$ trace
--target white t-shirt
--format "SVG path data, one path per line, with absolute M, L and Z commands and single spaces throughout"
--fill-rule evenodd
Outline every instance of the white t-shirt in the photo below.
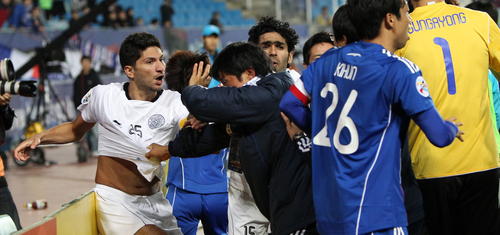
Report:
M 162 94 L 153 102 L 149 101 L 129 100 L 124 90 L 124 83 L 113 83 L 106 85 L 99 85 L 91 89 L 82 99 L 82 103 L 78 108 L 84 121 L 90 123 L 99 122 L 99 128 L 98 154 L 106 156 L 115 157 L 128 160 L 136 164 L 139 171 L 149 182 L 156 176 L 160 179 L 163 173 L 161 165 L 148 160 L 145 155 L 149 150 L 145 148 L 153 143 L 161 145 L 165 145 L 174 138 L 181 128 L 179 124 L 182 120 L 188 116 L 188 111 L 182 103 L 179 92 L 167 90 L 163 90 Z
M 290 69 L 287 68 L 286 70 L 292 78 L 294 82 L 294 83 L 298 81 L 298 79 L 299 81 L 301 76 L 296 70 Z

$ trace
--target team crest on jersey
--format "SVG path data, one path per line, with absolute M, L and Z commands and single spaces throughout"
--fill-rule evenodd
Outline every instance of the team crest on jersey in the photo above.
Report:
M 92 90 L 91 90 L 82 98 L 81 103 L 84 104 L 88 104 L 89 101 L 92 93 Z
M 416 80 L 416 88 L 420 95 L 424 96 L 422 97 L 427 97 L 429 96 L 429 92 L 428 87 L 425 80 L 422 76 L 418 76 Z
M 160 127 L 164 125 L 165 123 L 165 118 L 163 116 L 159 114 L 156 114 L 152 116 L 148 119 L 148 125 L 150 129 L 155 129 Z

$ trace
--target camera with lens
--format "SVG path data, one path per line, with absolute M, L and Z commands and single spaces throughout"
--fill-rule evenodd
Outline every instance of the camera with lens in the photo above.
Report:
M 36 97 L 36 90 L 37 90 L 35 85 L 36 81 L 15 81 L 16 77 L 13 64 L 10 59 L 7 58 L 0 61 L 0 94 L 8 93 L 15 94 L 27 97 Z

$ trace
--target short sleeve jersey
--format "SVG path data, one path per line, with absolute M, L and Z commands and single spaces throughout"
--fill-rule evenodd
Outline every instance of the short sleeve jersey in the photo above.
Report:
M 459 128 L 466 133 L 464 142 L 456 141 L 444 148 L 439 148 L 432 145 L 418 126 L 412 122 L 409 128 L 409 138 L 411 154 L 416 178 L 421 179 L 445 177 L 483 171 L 498 167 L 498 154 L 494 134 L 494 130 L 489 108 L 488 81 L 488 66 L 500 71 L 500 30 L 493 20 L 485 13 L 451 5 L 442 2 L 416 8 L 411 14 L 412 20 L 409 31 L 410 39 L 404 48 L 395 53 L 412 61 L 421 68 L 422 72 L 428 83 L 430 93 L 440 114 L 445 118 L 456 117 L 465 124 Z
M 400 171 L 401 165 L 401 143 L 400 136 L 402 125 L 409 122 L 409 116 L 432 108 L 433 104 L 419 68 L 409 61 L 394 55 L 384 49 L 381 45 L 362 42 L 358 42 L 339 49 L 328 51 L 304 71 L 302 77 L 303 87 L 296 82 L 295 86 L 311 99 L 313 144 L 312 151 L 313 192 L 319 232 L 326 234 L 362 234 L 393 227 L 407 226 L 407 221 L 402 192 Z
M 82 99 L 82 103 L 78 108 L 81 112 L 82 117 L 85 122 L 92 123 L 99 122 L 99 130 L 98 154 L 101 155 L 125 159 L 130 161 L 136 164 L 139 171 L 149 182 L 156 176 L 160 179 L 163 173 L 161 165 L 148 160 L 145 155 L 149 150 L 145 148 L 154 143 L 161 145 L 166 145 L 169 141 L 173 139 L 180 129 L 180 122 L 188 116 L 188 112 L 182 103 L 178 92 L 164 90 L 154 101 L 148 101 L 132 100 L 128 98 L 124 88 L 125 83 L 114 83 L 107 85 L 99 85 L 90 90 Z

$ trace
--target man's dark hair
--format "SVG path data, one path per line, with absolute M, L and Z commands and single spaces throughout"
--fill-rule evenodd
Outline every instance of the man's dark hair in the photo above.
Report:
M 252 43 L 246 42 L 235 42 L 225 47 L 218 55 L 215 60 L 211 69 L 211 76 L 218 81 L 221 74 L 233 75 L 237 77 L 240 82 L 241 80 L 241 74 L 246 70 L 250 68 L 254 68 L 256 76 L 260 76 L 263 77 L 272 72 L 274 67 L 272 61 L 260 47 Z
M 465 6 L 467 8 L 480 11 L 486 12 L 492 18 L 494 22 L 498 24 L 498 11 L 494 4 L 492 2 L 488 2 L 476 1 L 477 2 L 473 2 Z
M 87 60 L 92 61 L 91 57 L 86 55 L 83 55 L 81 58 L 81 62 L 83 62 L 83 60 Z
M 189 81 L 192 75 L 193 67 L 195 63 L 204 62 L 203 73 L 206 68 L 206 66 L 210 64 L 209 56 L 205 53 L 195 53 L 188 51 L 178 51 L 171 55 L 166 64 L 166 71 L 165 80 L 168 89 L 180 92 L 181 93 L 183 89 L 189 85 Z
M 288 22 L 278 20 L 271 16 L 266 16 L 261 18 L 258 24 L 252 27 L 248 33 L 249 36 L 248 41 L 253 43 L 259 46 L 259 40 L 260 36 L 266 33 L 271 32 L 276 32 L 280 34 L 285 40 L 288 48 L 288 52 L 293 52 L 298 42 L 299 37 L 294 29 L 290 28 L 290 26 Z
M 360 41 L 361 39 L 358 35 L 356 29 L 353 25 L 349 18 L 348 9 L 348 8 L 347 4 L 343 4 L 345 5 L 340 6 L 334 15 L 332 21 L 332 27 L 334 35 L 336 41 L 340 41 L 343 40 L 343 36 L 347 37 L 346 38 L 346 44 L 349 44 L 353 42 Z
M 314 45 L 321 43 L 328 43 L 332 45 L 333 45 L 332 36 L 332 35 L 326 32 L 319 32 L 309 38 L 304 45 L 303 50 L 303 62 L 307 65 L 309 65 L 309 61 L 311 49 Z
M 401 17 L 400 10 L 407 2 L 403 0 L 348 0 L 348 11 L 349 19 L 352 23 L 358 34 L 361 39 L 365 39 L 370 40 L 376 38 L 379 34 L 380 28 L 386 14 L 390 13 L 395 15 L 399 20 Z
M 120 58 L 120 62 L 122 69 L 128 65 L 135 67 L 137 61 L 141 56 L 143 52 L 148 48 L 154 46 L 160 48 L 161 51 L 163 49 L 159 40 L 155 35 L 144 32 L 137 33 L 132 33 L 122 42 L 119 53 Z

